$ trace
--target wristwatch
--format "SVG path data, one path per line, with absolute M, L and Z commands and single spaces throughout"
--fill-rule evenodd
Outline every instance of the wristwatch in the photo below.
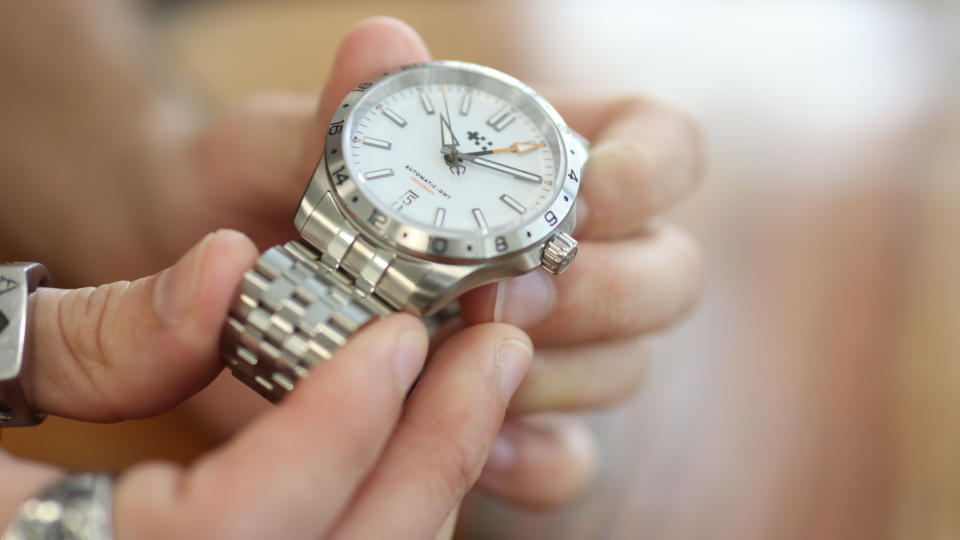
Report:
M 279 401 L 312 366 L 326 359 L 358 329 L 378 317 L 402 310 L 429 317 L 450 305 L 461 294 L 480 285 L 527 273 L 540 266 L 555 274 L 563 271 L 576 255 L 577 243 L 572 236 L 582 165 L 587 157 L 587 142 L 571 130 L 547 100 L 516 79 L 491 68 L 458 61 L 437 61 L 403 66 L 356 86 L 340 103 L 328 124 L 324 151 L 293 218 L 302 239 L 268 249 L 245 276 L 221 339 L 224 359 L 236 376 L 271 401 Z

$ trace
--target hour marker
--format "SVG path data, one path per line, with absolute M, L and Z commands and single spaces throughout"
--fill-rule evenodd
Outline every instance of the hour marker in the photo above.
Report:
M 466 91 L 462 99 L 460 109 L 460 114 L 464 116 L 468 115 L 472 101 L 472 91 Z
M 445 208 L 439 207 L 436 211 L 433 224 L 434 226 L 439 228 L 443 226 L 445 215 Z
M 403 194 L 399 200 L 394 203 L 393 208 L 398 211 L 401 211 L 404 207 L 412 205 L 414 201 L 418 199 L 419 195 L 411 190 L 408 190 Z
M 472 211 L 473 215 L 478 226 L 483 233 L 487 232 L 487 227 L 488 229 L 487 223 L 480 209 L 475 207 Z
M 503 193 L 499 199 L 512 209 L 522 215 L 526 210 L 520 203 L 508 195 Z
M 398 125 L 398 126 L 403 127 L 407 124 L 406 120 L 393 110 L 388 107 L 381 107 L 383 106 L 377 108 L 388 118 Z
M 392 145 L 390 142 L 378 139 L 369 137 L 363 137 L 363 144 L 366 145 L 384 149 L 388 150 L 391 149 Z
M 500 132 L 513 122 L 516 118 L 515 113 L 508 108 L 503 108 L 495 113 L 487 120 L 487 124 L 494 128 L 496 131 Z
M 370 171 L 364 173 L 364 177 L 368 180 L 380 178 L 384 177 L 393 176 L 395 172 L 390 168 L 385 168 L 387 169 L 382 169 Z
M 421 89 L 419 92 L 419 97 L 422 105 L 425 111 L 429 115 L 435 114 L 435 109 L 429 96 Z

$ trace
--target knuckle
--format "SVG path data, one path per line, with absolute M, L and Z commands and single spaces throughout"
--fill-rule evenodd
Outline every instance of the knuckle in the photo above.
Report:
M 442 477 L 445 490 L 446 500 L 459 500 L 476 481 L 485 458 L 485 453 L 476 444 L 469 444 L 456 437 L 450 437 L 444 442 L 447 449 L 444 453 L 445 461 Z
M 572 396 L 571 401 L 566 408 L 572 410 L 612 408 L 635 395 L 647 382 L 652 355 L 645 338 L 641 337 L 631 337 L 608 346 L 604 352 L 608 356 L 592 367 L 600 372 L 595 374 L 594 385 Z
M 110 332 L 117 317 L 119 305 L 124 293 L 130 286 L 129 282 L 119 282 L 94 288 L 86 288 L 70 291 L 59 298 L 57 307 L 58 331 L 68 360 L 87 381 L 87 386 L 107 403 L 108 392 L 104 391 L 106 383 L 102 374 L 109 372 L 113 357 Z
M 105 366 L 109 365 L 111 357 L 110 344 L 110 330 L 116 317 L 118 308 L 124 293 L 129 287 L 129 282 L 118 282 L 94 288 L 81 289 L 65 296 L 63 300 L 67 305 L 68 321 L 62 318 L 65 340 L 74 352 L 78 361 Z
M 662 329 L 670 326 L 690 313 L 699 301 L 705 286 L 705 262 L 700 246 L 687 232 L 673 225 L 662 223 L 634 248 L 630 255 L 626 252 L 609 263 L 615 266 L 617 278 L 606 280 L 591 287 L 591 294 L 581 296 L 589 299 L 586 312 L 592 327 L 599 328 L 603 338 L 620 338 Z

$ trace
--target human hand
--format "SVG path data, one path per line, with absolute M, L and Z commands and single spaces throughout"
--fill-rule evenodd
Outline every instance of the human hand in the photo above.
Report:
M 435 538 L 440 531 L 452 534 L 453 511 L 478 475 L 511 396 L 529 364 L 532 351 L 528 337 L 511 325 L 493 324 L 474 327 L 448 340 L 436 353 L 409 398 L 405 399 L 424 362 L 429 342 L 424 327 L 414 318 L 401 313 L 367 326 L 329 360 L 317 366 L 283 402 L 220 447 L 186 468 L 158 463 L 136 465 L 118 477 L 114 492 L 113 521 L 117 538 Z M 40 289 L 31 296 L 29 350 L 22 381 L 28 403 L 37 411 L 92 421 L 114 421 L 158 414 L 203 387 L 221 370 L 217 339 L 242 273 L 254 262 L 258 252 L 246 237 L 229 230 L 209 235 L 168 271 L 140 280 L 78 290 Z M 0 495 L 0 528 L 12 519 L 17 505 L 63 474 L 51 466 L 17 460 L 0 451 L 0 474 L 5 480 Z
M 571 500 L 591 479 L 594 458 L 590 434 L 580 421 L 558 415 L 546 419 L 528 416 L 535 413 L 589 409 L 611 405 L 632 395 L 642 383 L 649 356 L 644 344 L 650 333 L 666 328 L 686 314 L 699 296 L 702 285 L 702 263 L 697 246 L 681 229 L 653 218 L 686 195 L 702 179 L 705 154 L 699 129 L 688 115 L 664 103 L 636 98 L 612 100 L 553 97 L 552 101 L 572 128 L 593 142 L 582 177 L 575 235 L 579 242 L 579 255 L 563 275 L 551 276 L 543 270 L 473 291 L 461 298 L 461 308 L 467 325 L 493 321 L 513 323 L 529 332 L 537 351 L 532 367 L 511 404 L 508 417 L 477 486 L 518 504 L 530 507 L 550 507 Z
M 514 323 L 530 330 L 539 350 L 536 359 L 510 409 L 511 414 L 478 485 L 511 502 L 532 508 L 560 505 L 577 495 L 592 477 L 595 458 L 590 433 L 581 423 L 562 417 L 528 417 L 532 413 L 575 410 L 609 405 L 627 397 L 639 387 L 648 358 L 643 343 L 646 335 L 669 325 L 687 311 L 700 292 L 701 264 L 696 245 L 682 232 L 667 224 L 651 224 L 650 219 L 693 189 L 703 172 L 703 151 L 698 128 L 688 116 L 667 105 L 642 99 L 591 100 L 564 98 L 552 99 L 571 126 L 594 142 L 583 177 L 577 235 L 582 244 L 577 260 L 565 274 L 554 278 L 539 272 L 467 294 L 461 301 L 467 323 L 495 320 Z M 299 106 L 302 124 L 313 123 L 305 150 L 313 159 L 303 159 L 296 193 L 283 196 L 295 200 L 313 162 L 323 149 L 323 127 L 342 95 L 372 74 L 406 63 L 430 60 L 428 51 L 413 31 L 394 21 L 376 18 L 359 24 L 344 39 L 317 113 L 308 102 L 285 101 L 291 118 Z M 240 160 L 213 160 L 217 178 L 245 178 L 244 182 L 258 182 L 249 171 L 271 172 L 291 169 L 265 157 L 274 146 L 249 140 L 259 122 L 274 140 L 289 140 L 293 137 L 277 127 L 276 101 L 252 117 L 248 111 L 216 128 L 222 155 L 243 156 Z M 226 433 L 266 407 L 255 395 L 239 396 L 230 381 L 201 397 L 191 417 L 210 417 Z M 223 403 L 230 403 L 235 421 L 227 421 Z
M 245 230 L 261 248 L 296 237 L 289 217 L 323 148 L 324 125 L 342 96 L 368 76 L 402 64 L 430 59 L 428 50 L 411 29 L 387 18 L 359 23 L 344 40 L 318 108 L 313 98 L 278 94 L 254 98 L 206 124 L 170 122 L 195 111 L 164 100 L 120 100 L 117 95 L 131 92 L 130 86 L 98 88 L 100 110 L 85 102 L 79 118 L 89 118 L 91 127 L 108 109 L 162 101 L 165 131 L 152 126 L 122 124 L 103 135 L 113 124 L 97 123 L 98 129 L 49 130 L 44 136 L 77 134 L 74 139 L 47 141 L 49 148 L 23 149 L 18 144 L 47 140 L 39 135 L 24 138 L 22 126 L 1 146 L 6 153 L 0 163 L 20 163 L 34 180 L 14 185 L 42 195 L 20 200 L 9 192 L 2 202 L 0 234 L 37 232 L 43 241 L 24 240 L 16 258 L 45 261 L 61 283 L 87 283 L 156 271 L 210 229 L 229 227 Z M 463 301 L 468 322 L 501 319 L 530 329 L 541 351 L 511 410 L 514 416 L 505 431 L 481 484 L 511 501 L 530 506 L 548 506 L 568 500 L 589 480 L 593 460 L 588 434 L 582 426 L 559 418 L 548 422 L 520 418 L 527 413 L 603 406 L 629 395 L 640 384 L 646 360 L 642 337 L 683 315 L 699 291 L 700 271 L 696 249 L 685 235 L 668 225 L 648 226 L 648 220 L 686 193 L 701 175 L 702 151 L 697 128 L 686 116 L 658 103 L 636 99 L 589 101 L 549 96 L 573 128 L 593 140 L 592 158 L 584 171 L 578 232 L 582 251 L 567 273 L 551 283 L 536 274 L 467 295 Z M 229 427 L 266 408 L 256 395 L 208 394 L 207 410 L 220 409 L 215 421 Z M 30 200 L 52 211 L 59 219 L 42 223 L 47 229 L 17 227 L 32 213 Z M 43 126 L 34 120 L 50 109 L 45 102 L 34 108 L 21 108 L 4 115 L 9 127 L 28 112 L 24 126 Z M 123 111 L 124 122 L 159 122 L 157 111 Z M 27 159 L 59 151 L 59 160 Z M 123 151 L 122 167 L 113 166 L 119 156 L 101 153 Z M 58 163 L 72 163 L 68 171 L 50 168 Z M 122 62 L 91 62 L 90 69 Z M 65 187 L 82 186 L 81 198 Z M 47 64 L 30 62 L 31 74 Z M 100 67 L 99 80 L 112 80 Z M 35 25 L 11 25 L 32 31 Z M 497 290 L 504 301 L 496 309 Z M 60 234 L 68 222 L 71 235 Z

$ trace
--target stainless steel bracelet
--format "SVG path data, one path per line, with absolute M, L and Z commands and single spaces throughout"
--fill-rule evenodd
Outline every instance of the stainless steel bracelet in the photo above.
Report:
M 316 364 L 331 357 L 334 350 L 343 345 L 352 334 L 376 318 L 396 311 L 375 294 L 368 294 L 356 286 L 354 278 L 340 269 L 329 266 L 322 259 L 321 254 L 305 243 L 294 241 L 267 250 L 259 258 L 254 268 L 245 273 L 240 293 L 232 309 L 222 337 L 221 346 L 225 361 L 235 376 L 270 401 L 277 402 Z
M 49 284 L 49 276 L 44 266 L 37 263 L 0 264 L 0 428 L 36 425 L 43 421 L 44 415 L 31 410 L 26 402 L 20 379 L 27 347 L 28 313 L 29 294 L 40 286 Z

